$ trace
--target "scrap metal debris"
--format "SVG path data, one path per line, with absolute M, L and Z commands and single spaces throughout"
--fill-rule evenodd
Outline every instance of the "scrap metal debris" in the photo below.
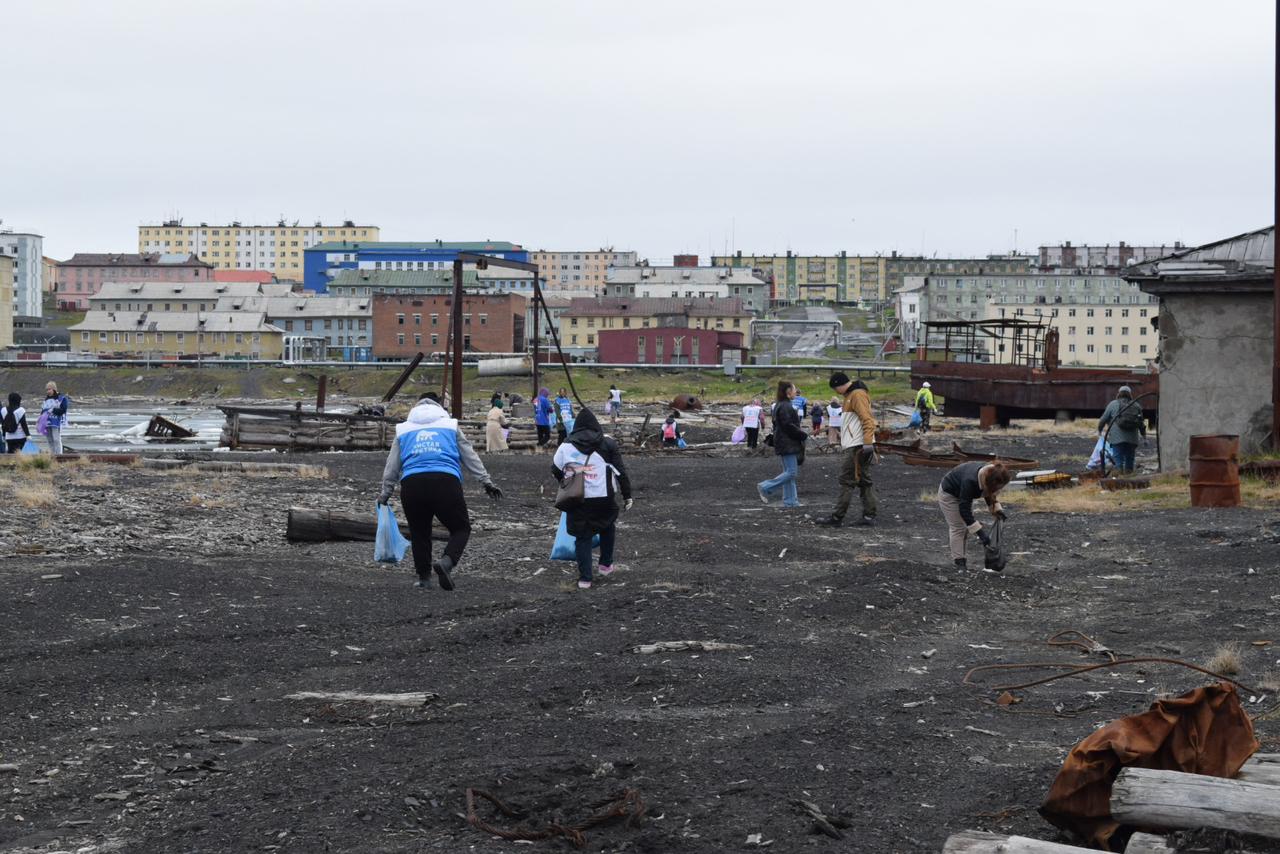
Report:
M 482 798 L 490 802 L 506 817 L 524 821 L 526 814 L 511 808 L 490 793 L 480 789 L 468 788 L 466 792 L 467 822 L 478 830 L 509 841 L 539 841 L 563 836 L 575 848 L 584 848 L 587 842 L 585 831 L 619 819 L 624 819 L 627 826 L 636 828 L 648 810 L 639 792 L 631 788 L 624 789 L 608 799 L 591 805 L 592 809 L 603 810 L 572 826 L 550 821 L 541 829 L 503 829 L 489 824 L 480 818 L 476 811 L 476 797 Z

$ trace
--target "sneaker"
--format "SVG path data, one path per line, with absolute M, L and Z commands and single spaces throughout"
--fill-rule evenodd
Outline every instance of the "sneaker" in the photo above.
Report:
M 842 527 L 842 519 L 833 515 L 816 520 L 814 524 L 824 527 Z
M 439 580 L 441 589 L 447 591 L 451 591 L 455 589 L 452 581 L 449 572 L 454 566 L 452 559 L 445 556 L 433 563 L 433 568 Z
M 759 496 L 762 502 L 766 505 L 770 504 L 770 500 L 768 495 L 762 487 L 758 485 L 757 490 Z
M 579 580 L 577 583 L 578 589 L 590 589 L 592 586 L 592 582 L 590 581 Z
M 956 570 L 967 570 L 967 558 L 960 558 L 958 559 L 954 559 L 954 565 Z
M 426 572 L 418 571 L 414 586 L 417 588 L 429 588 L 431 585 L 431 576 L 429 571 Z
M 601 564 L 597 566 L 597 570 L 600 574 L 605 576 L 609 575 L 614 572 L 614 565 L 609 565 Z

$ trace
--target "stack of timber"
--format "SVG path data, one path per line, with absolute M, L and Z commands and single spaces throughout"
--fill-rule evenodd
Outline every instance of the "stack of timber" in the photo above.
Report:
M 332 413 L 263 407 L 219 406 L 226 417 L 221 436 L 221 444 L 233 450 L 387 450 L 394 436 L 397 419 L 382 416 Z
M 1148 830 L 1169 832 L 1205 828 L 1280 841 L 1280 754 L 1256 754 L 1244 764 L 1235 780 L 1183 772 L 1124 767 L 1113 784 L 1110 806 L 1112 817 L 1123 824 Z M 945 854 L 1081 854 L 1091 849 L 1021 837 L 970 830 L 950 836 L 942 848 Z M 1176 854 L 1180 849 L 1166 838 L 1146 831 L 1132 834 L 1125 849 L 1126 854 Z

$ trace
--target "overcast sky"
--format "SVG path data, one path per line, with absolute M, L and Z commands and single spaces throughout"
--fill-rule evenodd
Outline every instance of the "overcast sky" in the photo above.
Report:
M 5 4 L 0 72 L 6 94 L 1 146 L 0 215 L 6 228 L 43 232 L 53 258 L 81 251 L 136 251 L 138 226 L 178 214 L 190 223 L 354 220 L 380 226 L 386 240 L 511 240 L 529 248 L 576 249 L 611 244 L 658 260 L 679 252 L 898 252 L 973 256 L 1019 248 L 1059 242 L 1202 243 L 1273 222 L 1274 4 L 1260 0 L 1077 0 L 1068 4 L 1014 0 L 774 1 L 722 0 L 403 0 L 221 0 L 42 0 Z

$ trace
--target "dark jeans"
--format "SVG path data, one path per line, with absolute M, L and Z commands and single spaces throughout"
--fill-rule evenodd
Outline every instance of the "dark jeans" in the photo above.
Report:
M 5 453 L 12 454 L 17 454 L 22 452 L 27 440 L 25 437 L 20 439 L 6 440 L 6 448 Z
M 759 431 L 759 427 L 746 427 L 745 429 L 747 440 L 747 446 L 752 449 L 756 448 L 758 443 Z
M 460 480 L 451 474 L 432 472 L 411 475 L 401 480 L 401 501 L 410 530 L 413 556 L 418 575 L 429 575 L 432 564 L 432 531 L 433 517 L 441 521 L 450 534 L 443 553 L 457 566 L 460 561 L 471 531 L 467 507 Z
M 930 420 L 932 412 L 928 408 L 920 410 L 921 420 L 921 430 L 924 432 L 928 432 L 930 428 Z
M 575 538 L 576 557 L 580 573 L 580 580 L 587 581 L 592 581 L 592 546 L 593 534 L 588 536 Z M 612 524 L 600 533 L 600 553 L 599 564 L 606 566 L 612 566 L 616 534 L 616 524 Z
M 862 446 L 843 450 L 844 457 L 839 478 L 841 489 L 832 517 L 838 519 L 843 519 L 849 509 L 854 488 L 858 490 L 861 503 L 862 515 L 869 518 L 877 516 L 878 502 L 871 475 L 871 470 L 874 464 L 874 455 L 862 456 Z
M 551 431 L 549 425 L 536 425 L 537 443 L 540 446 L 546 446 L 550 441 Z
M 1116 467 L 1121 473 L 1132 473 L 1135 469 L 1135 464 L 1136 443 L 1111 443 L 1111 447 Z

